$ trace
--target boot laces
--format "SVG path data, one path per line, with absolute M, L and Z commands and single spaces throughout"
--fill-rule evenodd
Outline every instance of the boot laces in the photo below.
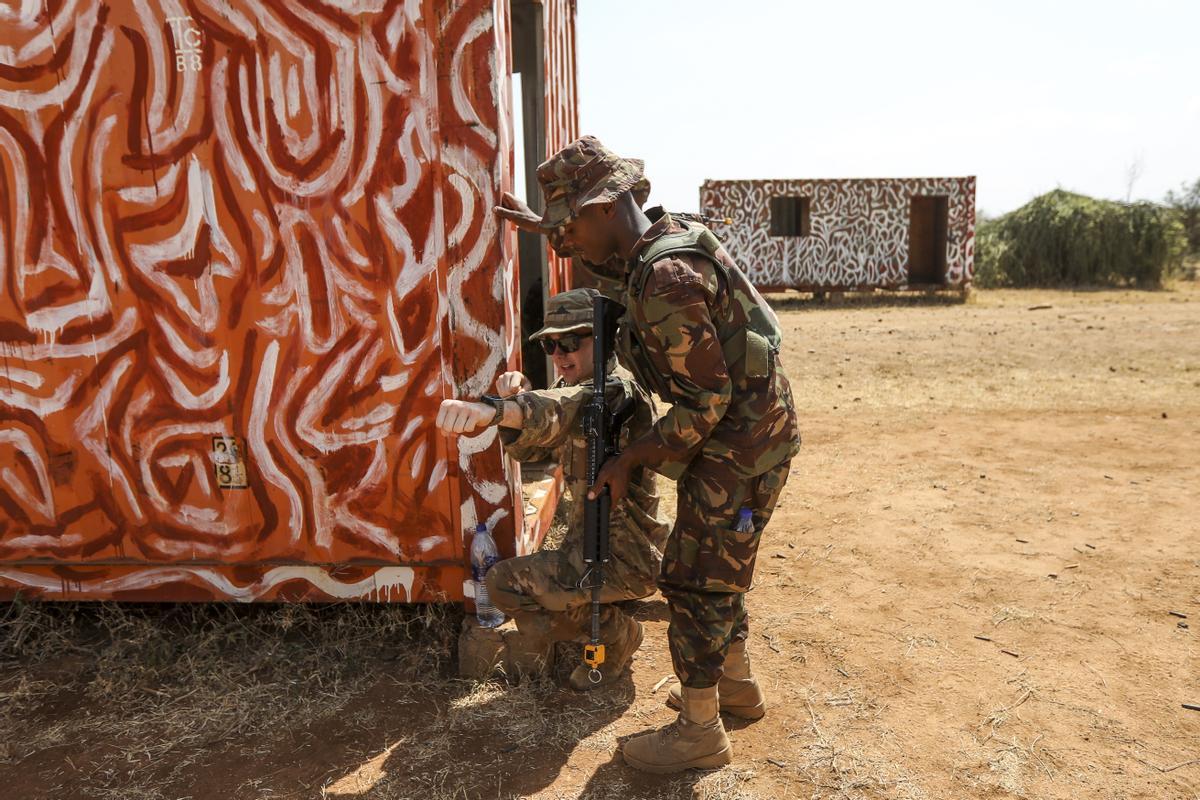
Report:
M 664 738 L 671 737 L 678 738 L 680 734 L 682 725 L 684 721 L 682 715 L 679 715 L 675 720 L 660 729 L 660 735 Z

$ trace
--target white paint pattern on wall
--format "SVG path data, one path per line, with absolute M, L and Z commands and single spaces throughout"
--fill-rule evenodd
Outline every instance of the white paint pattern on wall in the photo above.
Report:
M 792 287 L 901 287 L 908 283 L 910 201 L 913 196 L 944 196 L 948 198 L 946 285 L 961 286 L 971 282 L 974 258 L 975 204 L 975 177 L 952 178 L 704 181 L 700 194 L 701 209 L 712 216 L 732 218 L 732 224 L 714 227 L 732 257 L 757 286 L 777 288 Z M 810 199 L 810 233 L 806 236 L 772 236 L 770 230 L 770 200 L 777 197 L 806 197 Z

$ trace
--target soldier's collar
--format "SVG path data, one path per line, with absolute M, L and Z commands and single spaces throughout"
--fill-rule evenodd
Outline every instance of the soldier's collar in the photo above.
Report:
M 627 272 L 635 266 L 639 255 L 654 241 L 669 231 L 672 221 L 670 214 L 663 212 L 643 234 L 631 249 L 624 257 L 627 265 Z

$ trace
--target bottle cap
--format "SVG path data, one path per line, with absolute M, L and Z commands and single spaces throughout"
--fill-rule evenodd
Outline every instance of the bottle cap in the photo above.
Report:
M 487 533 L 487 527 L 486 523 L 481 522 L 476 525 L 475 529 L 475 533 Z
M 752 509 L 746 507 L 742 507 L 739 512 L 739 520 L 744 520 L 748 518 L 752 517 Z

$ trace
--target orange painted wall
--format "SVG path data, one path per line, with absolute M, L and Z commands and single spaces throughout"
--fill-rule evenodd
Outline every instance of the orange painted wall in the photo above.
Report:
M 502 456 L 494 431 L 455 441 L 439 435 L 431 425 L 441 398 L 478 396 L 517 361 L 515 239 L 489 212 L 512 173 L 507 0 L 362 0 L 354 12 L 311 0 L 83 0 L 25 7 L 0 4 L 0 578 L 0 598 L 21 594 L 55 598 L 415 601 L 464 597 L 464 532 L 487 519 L 508 555 L 536 546 L 521 524 L 519 471 Z M 574 35 L 571 4 L 556 23 Z

